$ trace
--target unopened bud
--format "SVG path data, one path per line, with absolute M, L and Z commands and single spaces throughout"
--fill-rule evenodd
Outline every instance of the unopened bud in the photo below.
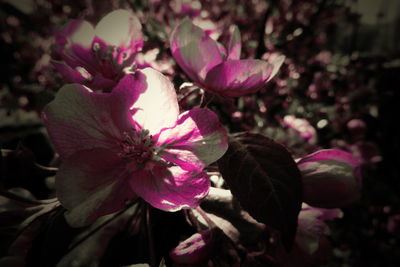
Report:
M 307 156 L 299 160 L 297 164 L 301 172 L 303 181 L 304 191 L 304 202 L 315 207 L 330 208 L 336 208 L 351 204 L 359 200 L 360 196 L 361 182 L 360 167 L 358 161 L 349 153 L 344 151 L 332 149 L 321 150 Z
M 177 264 L 197 264 L 202 262 L 208 259 L 211 255 L 213 250 L 215 242 L 214 243 L 215 236 L 220 230 L 216 228 L 202 231 L 193 235 L 187 239 L 183 241 L 175 248 L 170 252 L 170 256 L 173 261 Z

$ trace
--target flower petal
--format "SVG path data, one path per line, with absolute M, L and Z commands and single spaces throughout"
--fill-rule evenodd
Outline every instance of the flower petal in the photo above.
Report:
M 97 25 L 95 29 L 96 36 L 105 42 L 108 46 L 114 46 L 122 48 L 130 48 L 135 51 L 141 49 L 143 40 L 141 31 L 142 27 L 139 20 L 133 13 L 127 10 L 119 9 L 109 13 L 104 17 L 101 20 Z
M 130 184 L 133 191 L 154 207 L 167 211 L 176 211 L 185 208 L 192 208 L 197 207 L 202 198 L 203 198 L 207 195 L 210 187 L 210 182 L 206 173 L 197 171 L 193 171 L 189 172 L 182 169 L 177 166 L 171 167 L 167 169 L 164 165 L 154 162 L 150 162 L 145 169 L 133 174 L 130 179 Z
M 150 68 L 146 68 L 137 73 L 141 74 L 140 78 L 144 88 L 137 100 L 131 108 L 134 112 L 133 119 L 144 129 L 149 130 L 150 134 L 156 134 L 163 128 L 167 128 L 173 126 L 176 122 L 179 112 L 179 106 L 178 106 L 176 93 L 173 85 L 169 80 L 169 79 L 156 70 Z
M 239 29 L 236 25 L 232 27 L 233 28 L 228 47 L 228 55 L 227 59 L 230 60 L 236 60 L 240 59 L 241 51 L 241 37 Z
M 109 90 L 115 87 L 117 83 L 116 81 L 109 79 L 105 77 L 101 74 L 100 73 L 96 73 L 91 81 L 84 84 L 86 85 L 90 88 L 95 91 L 98 90 Z
M 62 87 L 52 102 L 46 106 L 43 112 L 43 118 L 50 136 L 57 150 L 62 158 L 67 158 L 76 152 L 82 150 L 96 148 L 105 148 L 114 149 L 118 146 L 124 131 L 129 131 L 133 125 L 129 108 L 134 101 L 137 93 L 132 86 L 133 80 L 133 76 L 127 75 L 120 83 L 112 93 L 96 93 L 92 92 L 86 87 L 76 84 L 69 84 Z
M 133 199 L 136 195 L 130 188 L 128 184 L 128 177 L 124 176 L 125 165 L 121 158 L 117 156 L 114 152 L 101 148 L 96 149 L 80 151 L 65 159 L 56 176 L 56 188 L 57 196 L 64 207 L 68 210 L 65 216 L 70 225 L 74 227 L 80 227 L 89 224 L 99 217 L 119 210 L 125 206 L 126 201 Z
M 88 77 L 84 77 L 81 72 L 76 69 L 74 69 L 69 66 L 64 62 L 63 62 L 52 60 L 51 63 L 64 78 L 67 82 L 78 83 L 83 83 L 87 81 L 88 79 Z
M 307 206 L 300 211 L 298 218 L 298 225 L 296 237 L 296 242 L 299 247 L 305 252 L 310 255 L 314 254 L 318 250 L 320 243 L 320 239 L 323 235 L 327 235 L 330 231 L 328 226 L 325 222 L 325 220 L 332 220 L 342 216 L 342 213 L 340 209 L 324 209 L 312 207 Z
M 180 115 L 176 125 L 172 128 L 163 130 L 158 137 L 157 146 L 165 148 L 160 152 L 160 156 L 167 161 L 172 162 L 178 165 L 183 169 L 188 170 L 192 170 L 201 169 L 219 159 L 226 151 L 228 147 L 227 140 L 227 131 L 220 122 L 216 114 L 207 109 L 196 108 L 185 112 Z
M 356 167 L 360 164 L 356 158 L 354 157 L 348 152 L 342 150 L 336 149 L 323 149 L 325 150 L 320 150 L 304 157 L 297 163 L 299 164 L 303 164 L 307 162 L 315 162 L 325 160 L 333 160 L 351 165 L 351 166 Z
M 87 21 L 78 19 L 74 19 L 69 22 L 64 28 L 56 33 L 56 43 L 59 45 L 66 45 L 68 42 L 79 45 L 86 48 L 91 48 L 92 41 L 94 37 L 94 29 L 92 25 Z
M 55 34 L 56 43 L 57 51 L 64 60 L 72 67 L 82 66 L 88 69 L 88 71 L 92 71 L 91 67 L 94 63 L 94 59 L 92 53 L 92 42 L 95 36 L 95 32 L 93 26 L 88 22 L 84 20 L 75 19 L 70 21 L 66 26 Z
M 318 151 L 305 157 L 298 161 L 297 165 L 302 175 L 304 196 L 304 202 L 316 207 L 329 208 L 333 208 L 340 207 L 351 204 L 359 200 L 361 196 L 361 178 L 359 165 L 356 159 L 350 153 L 335 149 Z
M 222 62 L 223 58 L 216 41 L 212 40 L 202 29 L 196 26 L 187 18 L 186 18 L 175 28 L 171 35 L 170 43 L 171 47 L 171 51 L 173 56 L 179 65 L 192 80 L 194 82 L 202 84 L 209 70 L 218 64 Z
M 296 242 L 299 247 L 305 252 L 311 255 L 316 252 L 319 246 L 319 240 L 321 236 L 325 234 L 330 230 L 323 220 L 317 219 L 321 212 L 314 210 L 306 211 L 301 211 L 299 215 L 298 222 L 298 228 L 296 236 Z
M 220 94 L 232 97 L 237 97 L 256 92 L 262 88 L 273 76 L 277 72 L 274 70 L 280 67 L 261 60 L 228 60 L 213 68 L 207 75 L 205 80 L 206 88 Z

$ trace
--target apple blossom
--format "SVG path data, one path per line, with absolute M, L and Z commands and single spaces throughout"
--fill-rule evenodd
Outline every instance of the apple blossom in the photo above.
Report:
M 119 9 L 111 12 L 101 19 L 99 23 L 94 27 L 87 21 L 79 19 L 71 20 L 64 28 L 57 32 L 55 36 L 56 42 L 56 55 L 62 61 L 56 60 L 52 61 L 53 66 L 59 71 L 68 82 L 80 83 L 90 86 L 93 90 L 108 89 L 116 85 L 120 79 L 124 76 L 124 69 L 130 67 L 134 63 L 135 55 L 142 47 L 142 39 L 141 25 L 137 17 L 131 11 Z
M 265 61 L 248 59 L 240 60 L 241 48 L 241 40 L 240 33 L 237 27 L 234 27 L 227 50 L 219 43 L 209 37 L 207 33 L 200 28 L 195 26 L 187 17 L 175 28 L 171 35 L 170 41 L 172 54 L 179 65 L 189 77 L 194 82 L 204 89 L 212 92 L 218 94 L 231 97 L 237 97 L 253 93 L 261 89 L 268 81 L 274 77 L 284 60 L 283 56 L 278 57 L 271 63 Z
M 77 84 L 72 84 L 62 87 L 54 100 L 44 109 L 43 118 L 50 136 L 63 162 L 56 176 L 56 191 L 61 203 L 68 211 L 66 215 L 67 221 L 74 226 L 86 225 L 100 216 L 114 212 L 122 208 L 128 200 L 140 197 L 155 207 L 167 211 L 174 211 L 184 208 L 191 208 L 197 206 L 201 199 L 208 194 L 210 182 L 203 168 L 220 158 L 227 149 L 227 133 L 215 114 L 208 109 L 198 108 L 186 111 L 180 114 L 174 87 L 170 81 L 160 73 L 149 67 L 132 75 L 126 75 L 111 93 L 96 93 L 84 86 Z
M 317 133 L 315 129 L 307 120 L 302 118 L 298 118 L 292 115 L 286 115 L 283 119 L 283 125 L 287 126 L 288 127 L 297 134 L 303 138 L 307 140 L 307 142 L 311 144 L 315 144 L 317 141 Z

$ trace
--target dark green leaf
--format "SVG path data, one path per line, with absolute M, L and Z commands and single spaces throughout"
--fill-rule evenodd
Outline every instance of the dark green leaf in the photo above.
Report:
M 239 133 L 230 137 L 229 148 L 226 154 L 220 159 L 218 163 L 221 173 L 228 184 L 233 194 L 238 200 L 243 208 L 247 211 L 257 220 L 279 231 L 282 242 L 286 249 L 290 250 L 294 240 L 297 226 L 297 217 L 301 207 L 302 197 L 302 188 L 300 172 L 290 154 L 283 146 L 266 137 L 259 134 L 245 133 Z

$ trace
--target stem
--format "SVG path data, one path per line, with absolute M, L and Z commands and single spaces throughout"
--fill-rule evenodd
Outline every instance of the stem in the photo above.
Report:
M 215 96 L 215 94 L 209 94 L 208 92 L 204 91 L 204 94 L 202 96 L 200 106 L 202 108 L 206 107 L 211 103 Z
M 215 223 L 211 220 L 200 206 L 196 207 L 195 209 L 203 218 L 206 222 L 210 228 L 214 228 L 216 226 Z
M 201 89 L 201 94 L 202 92 L 201 97 L 199 107 L 204 107 L 205 98 L 205 94 L 206 94 L 205 90 Z
M 151 267 L 157 267 L 157 265 L 155 261 L 156 259 L 154 247 L 153 232 L 152 234 L 151 220 L 150 207 L 147 203 L 146 208 L 146 226 L 148 241 L 149 250 L 150 264 Z
M 201 229 L 200 223 L 199 222 L 193 213 L 193 211 L 191 210 L 184 210 L 185 214 L 187 217 L 188 222 L 199 232 Z

